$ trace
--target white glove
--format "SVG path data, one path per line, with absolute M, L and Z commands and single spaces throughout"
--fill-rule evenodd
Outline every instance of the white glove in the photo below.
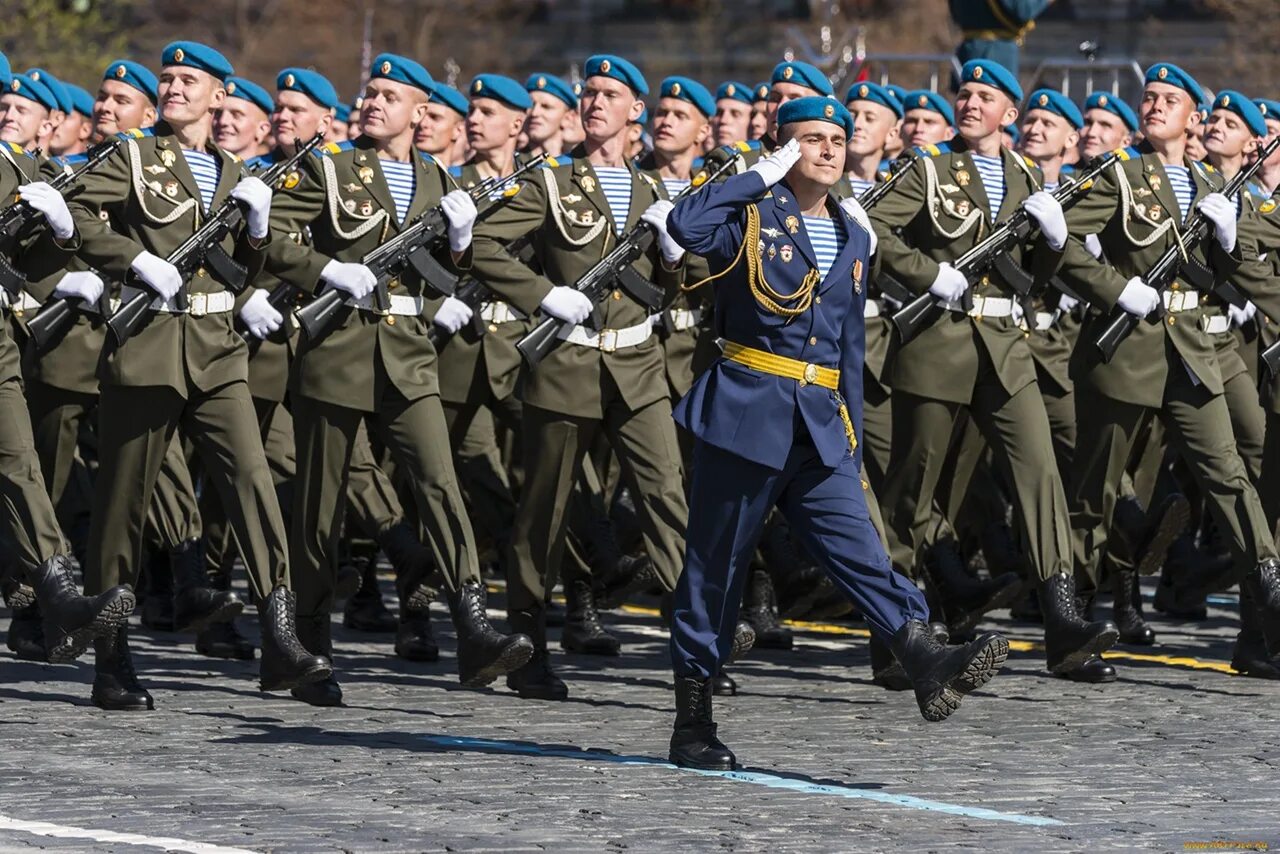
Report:
M 1078 300 L 1064 293 L 1059 295 L 1058 304 L 1058 310 L 1065 314 L 1072 312 L 1079 304 Z
M 1225 251 L 1230 252 L 1235 249 L 1237 230 L 1237 206 L 1220 193 L 1213 193 L 1206 196 L 1198 202 L 1196 206 L 1214 225 L 1215 237 Z
M 575 289 L 567 286 L 554 286 L 541 302 L 540 307 L 544 312 L 565 322 L 575 324 L 580 324 L 591 314 L 593 306 L 590 300 L 584 295 Z
M 946 262 L 941 262 L 939 266 L 938 274 L 929 289 L 931 294 L 946 302 L 955 302 L 961 298 L 968 287 L 968 282 L 964 275 Z
M 1233 305 L 1228 304 L 1228 312 L 1232 325 L 1237 327 L 1241 327 L 1248 323 L 1255 315 L 1257 310 L 1256 306 L 1251 302 L 1246 302 L 1245 308 L 1238 308 Z
M 659 200 L 652 203 L 642 214 L 640 219 L 653 227 L 657 235 L 660 251 L 665 262 L 669 265 L 675 264 L 683 255 L 685 250 L 670 237 L 667 227 L 667 220 L 674 207 L 672 202 L 665 200 Z
M 1099 239 L 1096 234 L 1088 234 L 1084 239 L 1084 245 L 1087 251 L 1097 260 L 1102 260 L 1103 250 Z
M 247 206 L 247 222 L 249 237 L 259 240 L 265 238 L 268 232 L 272 194 L 272 190 L 259 178 L 251 176 L 240 179 L 229 195 Z
M 1068 232 L 1061 204 L 1049 193 L 1043 190 L 1032 194 L 1022 205 L 1028 214 L 1038 225 L 1041 232 L 1054 250 L 1060 250 L 1065 246 Z
M 165 260 L 143 249 L 131 262 L 130 269 L 153 291 L 165 301 L 169 301 L 176 295 L 183 285 L 182 277 L 176 267 Z
M 57 298 L 78 298 L 89 304 L 95 304 L 100 298 L 104 289 L 103 280 L 95 273 L 91 271 L 73 271 L 67 273 L 54 287 L 53 296 Z
M 448 239 L 451 251 L 457 253 L 463 253 L 471 243 L 473 226 L 477 217 L 477 209 L 468 192 L 459 189 L 451 191 L 442 198 L 440 205 L 448 225 Z
M 1149 286 L 1139 277 L 1134 277 L 1129 280 L 1118 299 L 1117 303 L 1123 310 L 1140 318 L 1144 318 L 1156 309 L 1159 305 L 1161 300 L 1159 292 Z
M 282 314 L 268 301 L 268 291 L 258 289 L 253 292 L 239 312 L 239 317 L 245 324 L 252 335 L 260 339 L 264 339 L 271 333 L 280 329 L 284 319 Z
M 759 174 L 764 181 L 766 188 L 770 187 L 782 180 L 790 169 L 800 158 L 800 147 L 798 141 L 793 138 L 775 152 L 763 158 L 748 170 Z
M 330 260 L 322 270 L 321 278 L 332 287 L 345 293 L 357 300 L 368 296 L 375 289 L 377 282 L 376 277 L 368 267 L 362 264 Z
M 56 238 L 64 240 L 69 238 L 75 233 L 74 223 L 68 208 L 61 194 L 46 182 L 35 182 L 18 187 L 21 197 L 33 209 L 42 214 Z
M 849 215 L 861 226 L 865 229 L 869 236 L 869 256 L 873 256 L 877 250 L 878 240 L 875 232 L 871 226 L 869 218 L 865 211 L 855 198 L 850 197 L 840 202 L 840 208 Z
M 432 322 L 451 335 L 458 332 L 461 328 L 471 321 L 474 311 L 464 302 L 452 296 L 448 296 L 432 318 Z

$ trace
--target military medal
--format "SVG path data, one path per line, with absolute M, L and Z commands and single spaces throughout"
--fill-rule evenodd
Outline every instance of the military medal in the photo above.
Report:
M 349 193 L 355 192 L 361 190 L 361 185 L 353 182 L 344 185 L 344 190 Z
M 852 270 L 852 279 L 855 293 L 860 294 L 862 289 L 861 285 L 861 281 L 863 270 L 863 263 L 861 259 L 855 259 Z
M 178 186 L 176 181 L 168 181 L 164 187 L 164 193 L 170 197 L 176 197 L 178 190 Z
M 163 148 L 156 153 L 166 168 L 171 168 L 176 161 L 176 155 L 171 151 Z
M 800 227 L 798 218 L 793 215 L 787 217 L 784 224 L 790 233 L 794 234 L 798 233 Z
M 967 170 L 961 170 L 956 173 L 957 181 L 961 187 L 966 187 L 970 184 L 971 177 Z
M 776 245 L 770 244 L 768 248 L 767 254 L 769 259 L 772 260 L 776 257 L 777 253 Z
M 1160 176 L 1156 175 L 1151 175 L 1149 181 L 1154 191 L 1159 191 L 1161 186 L 1161 181 Z
M 765 244 L 763 240 L 759 240 L 758 250 L 761 255 L 763 255 L 765 251 Z
M 373 179 L 374 171 L 371 167 L 365 166 L 358 169 L 358 179 L 364 184 L 369 184 Z
M 365 200 L 361 202 L 359 209 L 362 216 L 370 216 L 373 212 L 371 200 Z
M 592 225 L 594 221 L 594 211 L 590 210 L 586 210 L 580 213 L 579 216 L 580 222 L 585 225 Z
M 778 198 L 777 196 L 779 202 L 784 205 L 788 203 L 788 201 L 787 197 L 779 195 Z
M 1150 209 L 1148 213 L 1149 218 L 1153 221 L 1158 221 L 1162 214 L 1162 209 L 1157 205 L 1153 205 Z
M 595 191 L 595 179 L 588 175 L 582 177 L 580 183 L 586 192 L 590 193 Z
M 167 171 L 166 167 L 158 164 L 152 164 L 145 167 L 146 172 L 153 175 L 157 175 Z
M 779 251 L 779 255 L 784 263 L 790 263 L 793 256 L 793 247 L 789 244 L 784 244 Z
M 356 209 L 356 202 L 350 199 L 343 202 L 343 206 L 345 210 L 349 213 L 355 213 Z
M 967 216 L 971 209 L 970 203 L 966 200 L 962 200 L 956 204 L 956 212 L 961 217 Z
M 562 197 L 563 202 L 570 204 L 574 204 L 582 200 L 581 196 L 577 194 L 570 193 Z

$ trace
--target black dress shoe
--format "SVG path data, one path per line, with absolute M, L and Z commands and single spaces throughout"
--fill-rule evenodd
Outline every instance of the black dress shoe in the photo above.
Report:
M 679 767 L 718 771 L 731 771 L 737 767 L 735 755 L 717 738 L 717 728 L 713 718 L 711 681 L 687 677 L 677 677 L 675 681 L 676 707 L 677 713 L 670 745 L 669 760 Z
M 309 683 L 293 687 L 290 691 L 292 697 L 313 706 L 328 707 L 342 706 L 343 694 L 339 682 L 331 675 L 321 681 Z
M 1097 655 L 1083 661 L 1079 666 L 1069 670 L 1056 671 L 1055 675 L 1077 682 L 1092 684 L 1098 684 L 1114 682 L 1118 676 L 1114 667 Z

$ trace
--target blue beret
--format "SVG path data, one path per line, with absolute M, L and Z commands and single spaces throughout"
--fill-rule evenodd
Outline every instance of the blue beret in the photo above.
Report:
M 226 80 L 225 85 L 227 96 L 241 99 L 254 104 L 267 114 L 271 114 L 275 108 L 274 102 L 270 94 L 262 87 L 243 77 L 231 76 Z
M 796 84 L 817 91 L 820 95 L 833 96 L 834 91 L 827 77 L 816 67 L 808 63 L 793 60 L 780 63 L 774 68 L 771 78 L 771 83 L 783 82 Z
M 644 127 L 648 125 L 650 116 L 648 108 L 645 107 L 640 114 L 632 123 Z
M 648 95 L 649 89 L 646 81 L 637 67 L 628 61 L 618 56 L 601 54 L 589 57 L 584 65 L 583 78 L 587 78 L 599 75 L 613 78 L 626 84 L 638 95 Z
M 900 103 L 905 104 L 908 90 L 904 87 L 893 83 L 888 83 L 883 87 L 890 91 Z
M 1020 103 L 1023 99 L 1024 93 L 1015 76 L 1004 66 L 994 61 L 985 59 L 974 59 L 965 63 L 961 71 L 961 83 L 974 82 L 991 86 L 1004 92 L 1016 103 Z
M 806 121 L 825 121 L 843 128 L 848 136 L 853 133 L 853 120 L 847 108 L 832 97 L 810 96 L 787 101 L 780 106 L 777 115 L 777 123 L 779 127 L 788 124 Z
M 904 100 L 904 108 L 907 110 L 924 109 L 938 113 L 945 119 L 948 125 L 955 125 L 953 108 L 941 94 L 928 90 L 915 90 L 906 93 Z
M 74 106 L 70 92 L 65 85 L 51 73 L 41 68 L 32 68 L 27 70 L 26 75 L 34 81 L 43 84 L 53 96 L 57 105 L 55 109 L 65 113 L 73 112 Z
M 56 99 L 52 93 L 42 82 L 38 82 L 23 74 L 12 74 L 7 91 L 28 99 L 37 103 L 49 110 L 59 110 Z
M 471 98 L 490 98 L 498 101 L 515 110 L 524 111 L 531 109 L 533 105 L 532 99 L 526 89 L 517 81 L 509 77 L 495 74 L 482 74 L 476 76 L 470 84 L 469 91 Z
M 340 100 L 335 88 L 327 78 L 315 71 L 301 68 L 291 67 L 281 70 L 278 74 L 276 80 L 277 91 L 296 91 L 305 95 L 320 106 L 334 110 L 339 106 Z
M 899 120 L 903 115 L 903 107 L 900 101 L 887 88 L 871 82 L 854 83 L 847 92 L 844 100 L 846 104 L 855 101 L 867 101 L 878 104 L 891 110 Z
M 469 109 L 469 103 L 466 97 L 456 89 L 436 81 L 431 88 L 431 100 L 444 105 L 465 117 Z
M 1184 90 L 1197 105 L 1204 103 L 1206 98 L 1203 90 L 1196 80 L 1177 66 L 1163 61 L 1154 65 L 1147 69 L 1145 77 L 1145 83 L 1159 82 L 1175 86 Z
M 64 84 L 71 96 L 74 111 L 79 113 L 88 118 L 92 118 L 94 98 L 88 91 L 78 85 L 70 84 Z
M 578 105 L 578 98 L 573 88 L 562 79 L 554 75 L 543 73 L 535 73 L 529 77 L 525 84 L 525 90 L 529 92 L 542 91 L 559 99 L 572 109 L 576 109 Z
M 334 108 L 335 112 L 334 116 L 335 120 L 344 123 L 349 123 L 352 110 L 350 105 L 344 103 L 340 103 Z
M 715 98 L 718 101 L 722 99 L 732 99 L 740 101 L 747 104 L 751 104 L 753 100 L 753 90 L 748 86 L 736 81 L 728 81 L 721 84 L 716 91 Z
M 1009 135 L 1014 145 L 1017 145 L 1021 138 L 1021 132 L 1016 123 L 1011 123 L 1003 128 L 1003 132 Z
M 1085 100 L 1085 112 L 1094 109 L 1101 109 L 1111 113 L 1121 119 L 1127 129 L 1131 132 L 1138 131 L 1138 120 L 1136 115 L 1124 100 L 1112 94 L 1105 92 L 1094 92 Z
M 118 60 L 111 63 L 104 72 L 103 79 L 114 79 L 131 86 L 146 95 L 154 104 L 158 97 L 158 82 L 156 76 L 144 66 L 136 62 L 128 60 Z
M 209 46 L 189 41 L 178 41 L 170 44 L 162 50 L 161 66 L 188 66 L 208 73 L 223 82 L 235 72 L 232 65 L 221 53 Z
M 408 58 L 389 53 L 383 53 L 374 58 L 371 68 L 371 76 L 406 84 L 420 89 L 430 95 L 433 91 L 434 81 L 429 72 L 420 64 Z
M 770 93 L 770 84 L 767 82 L 763 82 L 756 85 L 753 90 L 752 101 L 754 103 L 767 101 Z
M 660 97 L 670 97 L 683 100 L 691 104 L 708 118 L 716 113 L 715 102 L 710 93 L 702 84 L 688 77 L 672 76 L 663 80 L 660 86 Z
M 1265 99 L 1256 99 L 1254 102 L 1265 119 L 1280 120 L 1280 101 Z
M 7 87 L 12 76 L 12 71 L 9 61 L 2 51 L 0 54 L 0 84 Z
M 1042 110 L 1053 113 L 1067 120 L 1072 127 L 1077 130 L 1081 129 L 1083 125 L 1083 118 L 1080 111 L 1072 101 L 1059 91 L 1047 88 L 1042 88 L 1032 93 L 1027 102 L 1026 110 Z
M 1233 112 L 1242 119 L 1251 132 L 1256 136 L 1263 137 L 1267 136 L 1267 129 L 1264 114 L 1255 103 L 1237 91 L 1233 90 L 1222 90 L 1218 94 L 1212 106 L 1214 110 L 1224 109 Z

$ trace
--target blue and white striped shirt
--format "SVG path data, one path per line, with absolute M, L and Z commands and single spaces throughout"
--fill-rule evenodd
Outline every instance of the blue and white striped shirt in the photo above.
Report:
M 820 275 L 824 280 L 837 259 L 845 241 L 844 229 L 838 224 L 838 220 L 830 218 L 805 216 L 803 219 L 805 228 L 814 251 Z
M 212 204 L 219 177 L 219 161 L 214 155 L 201 151 L 184 149 L 183 153 L 200 192 L 203 210 L 208 213 Z
M 664 187 L 671 198 L 674 198 L 691 184 L 691 179 L 685 179 L 664 177 L 662 180 Z
M 1003 162 L 1001 156 L 991 157 L 973 154 L 972 158 L 981 178 L 988 199 L 992 222 L 996 220 L 1005 195 L 1005 186 Z
M 394 161 L 379 158 L 380 163 L 390 192 L 396 207 L 397 222 L 403 223 L 406 217 L 413 198 L 415 186 L 415 180 L 414 163 Z
M 850 175 L 848 180 L 853 191 L 853 197 L 858 198 L 873 187 L 875 182 L 856 178 Z
M 618 234 L 625 232 L 631 201 L 631 175 L 627 167 L 613 167 L 595 166 L 595 171 L 600 183 L 600 187 L 606 197 Z
M 1179 204 L 1181 216 L 1179 221 L 1185 221 L 1192 209 L 1196 193 L 1196 189 L 1187 167 L 1183 165 L 1166 165 L 1165 169 L 1169 179 L 1170 186 Z

